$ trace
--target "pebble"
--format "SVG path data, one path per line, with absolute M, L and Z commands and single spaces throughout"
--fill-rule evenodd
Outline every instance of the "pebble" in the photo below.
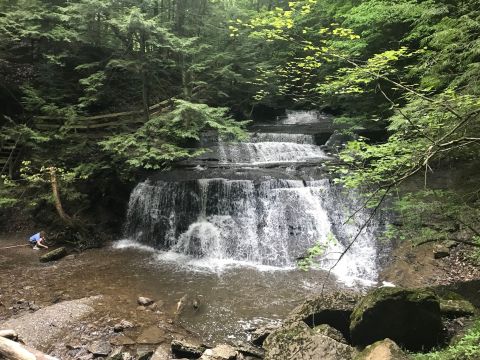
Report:
M 154 302 L 153 300 L 147 297 L 143 297 L 142 296 L 138 297 L 137 301 L 139 305 L 146 306 L 153 304 Z

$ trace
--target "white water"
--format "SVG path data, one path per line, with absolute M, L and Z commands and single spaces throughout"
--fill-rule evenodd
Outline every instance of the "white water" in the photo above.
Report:
M 263 176 L 259 179 L 241 180 L 222 178 L 209 178 L 186 181 L 146 181 L 137 185 L 131 195 L 125 232 L 127 237 L 141 243 L 161 250 L 156 257 L 163 261 L 174 262 L 192 267 L 217 271 L 233 266 L 253 266 L 265 270 L 292 269 L 309 248 L 320 243 L 325 249 L 323 255 L 317 259 L 320 268 L 328 270 L 337 264 L 331 271 L 341 280 L 349 283 L 354 280 L 375 281 L 377 276 L 375 236 L 376 224 L 368 225 L 360 234 L 348 252 L 342 254 L 357 234 L 368 214 L 361 211 L 353 221 L 345 222 L 355 209 L 355 194 L 343 194 L 326 179 L 310 181 L 275 179 Z M 218 149 L 220 162 L 227 165 L 249 164 L 253 166 L 264 164 L 317 162 L 319 166 L 328 158 L 310 135 L 277 133 L 257 133 L 252 135 L 249 143 L 219 143 Z M 289 112 L 283 122 L 302 124 L 323 120 L 323 116 L 316 112 L 308 111 L 295 113 Z M 291 170 L 288 175 L 294 175 L 295 171 Z
M 314 162 L 319 162 L 328 158 L 326 154 L 320 147 L 309 144 L 300 144 L 292 142 L 277 142 L 269 141 L 267 142 L 245 143 L 219 143 L 218 148 L 220 163 L 225 164 L 243 164 L 260 165 L 272 163 L 291 163 Z
M 292 143 L 303 144 L 307 144 L 314 145 L 314 137 L 311 135 L 300 134 L 280 133 L 255 133 L 250 136 L 249 142 L 254 143 L 269 142 Z
M 203 179 L 182 184 L 163 182 L 147 182 L 139 184 L 131 196 L 128 219 L 127 234 L 137 240 L 165 250 L 159 258 L 166 260 L 177 260 L 206 268 L 217 269 L 227 266 L 246 265 L 274 268 L 291 268 L 295 266 L 297 257 L 302 256 L 306 250 L 318 243 L 326 246 L 324 256 L 318 261 L 321 268 L 328 269 L 336 262 L 348 243 L 358 231 L 358 224 L 342 224 L 346 215 L 339 211 L 340 203 L 327 180 L 314 181 L 306 184 L 298 180 L 264 180 L 257 184 L 249 180 Z M 343 280 L 355 279 L 376 280 L 376 250 L 372 239 L 374 228 L 367 229 L 332 271 Z M 160 234 L 158 224 L 165 230 Z M 331 241 L 336 236 L 338 241 Z M 184 216 L 190 212 L 189 217 Z

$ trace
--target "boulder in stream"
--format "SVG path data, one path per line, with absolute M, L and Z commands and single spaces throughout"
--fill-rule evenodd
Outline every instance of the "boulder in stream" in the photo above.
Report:
M 265 360 L 289 360 L 293 359 L 298 360 L 349 360 L 353 359 L 357 352 L 354 348 L 346 344 L 339 342 L 312 329 L 303 321 L 286 323 L 281 327 L 270 334 L 264 342 L 265 354 Z
M 40 262 L 46 262 L 55 261 L 60 259 L 67 255 L 67 251 L 65 247 L 60 247 L 60 248 L 50 251 L 40 257 Z
M 390 338 L 402 347 L 414 351 L 430 349 L 439 343 L 442 327 L 439 299 L 432 291 L 425 289 L 379 288 L 368 293 L 356 306 L 351 316 L 350 332 L 353 345 L 365 346 L 386 338 Z
M 339 292 L 326 293 L 309 299 L 293 310 L 288 316 L 287 321 L 302 321 L 310 327 L 314 328 L 319 325 L 326 324 L 339 331 L 347 341 L 350 339 L 349 327 L 350 323 L 350 317 L 356 305 L 360 298 L 358 294 L 348 292 L 338 291 Z

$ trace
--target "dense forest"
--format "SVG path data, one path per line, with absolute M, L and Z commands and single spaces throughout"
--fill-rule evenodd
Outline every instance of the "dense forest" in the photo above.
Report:
M 94 1 L 3 1 L 0 8 L 1 50 L 2 182 L 0 202 L 4 208 L 55 209 L 65 222 L 86 214 L 103 198 L 108 204 L 124 186 L 146 171 L 168 168 L 176 160 L 198 155 L 200 133 L 206 129 L 216 129 L 223 138 L 244 138 L 248 120 L 281 112 L 284 108 L 318 109 L 334 115 L 337 128 L 350 135 L 381 129 L 388 134 L 384 142 L 374 141 L 366 136 L 355 136 L 340 155 L 341 163 L 331 169 L 346 186 L 375 188 L 368 201 L 370 205 L 394 192 L 410 177 L 424 177 L 424 187 L 395 199 L 404 218 L 401 236 L 428 239 L 446 237 L 442 227 L 417 229 L 429 217 L 465 228 L 469 234 L 464 241 L 478 248 L 478 214 L 477 159 L 479 152 L 479 9 L 475 1 L 329 1 L 218 0 Z M 434 189 L 429 185 L 436 168 L 453 167 L 464 174 L 464 183 L 456 189 Z M 395 236 L 398 229 L 392 228 L 389 234 Z
M 248 127 L 261 119 L 272 118 L 288 109 L 314 109 L 333 116 L 335 129 L 351 139 L 328 169 L 335 181 L 351 188 L 364 189 L 364 207 L 375 211 L 381 203 L 388 203 L 399 217 L 384 233 L 388 238 L 409 240 L 417 244 L 447 240 L 463 244 L 479 260 L 480 232 L 480 4 L 474 0 L 120 0 L 3 0 L 0 4 L 0 219 L 5 226 L 13 219 L 27 219 L 48 228 L 95 226 L 98 231 L 114 232 L 119 230 L 129 192 L 138 179 L 155 171 L 169 169 L 178 161 L 202 154 L 202 132 L 215 129 L 219 137 L 231 141 L 248 138 Z

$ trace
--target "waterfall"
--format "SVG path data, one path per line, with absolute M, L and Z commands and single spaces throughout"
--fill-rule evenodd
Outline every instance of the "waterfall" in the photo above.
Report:
M 300 134 L 280 133 L 255 133 L 251 135 L 251 136 L 249 141 L 253 143 L 271 142 L 284 143 L 288 143 L 307 144 L 314 145 L 314 137 L 311 135 Z
M 301 111 L 287 110 L 285 116 L 277 118 L 277 122 L 280 124 L 287 125 L 312 124 L 322 122 L 329 122 L 329 117 L 324 114 L 314 110 L 305 111 Z
M 312 162 L 318 162 L 328 158 L 324 151 L 317 146 L 308 144 L 300 144 L 288 142 L 271 142 L 241 143 L 220 143 L 218 148 L 220 163 L 225 164 L 247 164 L 258 165 L 272 163 L 289 163 Z
M 200 178 L 179 176 L 175 179 L 163 177 L 152 178 L 138 184 L 131 194 L 125 228 L 125 236 L 138 242 L 174 254 L 203 259 L 212 264 L 219 261 L 227 261 L 292 269 L 308 249 L 320 243 L 325 249 L 319 261 L 321 268 L 328 269 L 337 262 L 341 253 L 347 248 L 367 218 L 367 212 L 360 212 L 355 221 L 347 221 L 349 216 L 359 205 L 358 196 L 354 192 L 346 193 L 324 176 L 317 175 L 306 178 L 299 171 L 298 175 L 277 171 L 272 177 L 254 167 L 259 164 L 294 163 L 309 167 L 321 165 L 328 157 L 315 143 L 312 135 L 281 133 L 253 133 L 248 143 L 218 143 L 217 150 L 220 162 L 234 169 L 229 176 L 219 170 L 199 174 Z M 364 229 L 333 271 L 340 278 L 354 277 L 375 281 L 377 272 L 377 254 L 374 239 L 379 226 L 373 222 Z M 316 112 L 288 113 L 289 118 L 301 123 L 309 121 L 320 121 L 323 117 Z M 250 176 L 236 174 L 233 165 L 248 164 L 252 165 Z

